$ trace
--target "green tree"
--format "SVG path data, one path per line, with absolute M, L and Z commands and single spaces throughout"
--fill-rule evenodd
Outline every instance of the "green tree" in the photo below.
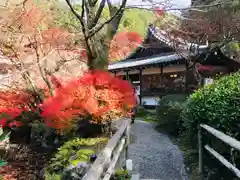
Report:
M 87 50 L 88 54 L 88 65 L 90 69 L 99 68 L 104 68 L 108 63 L 108 57 L 109 47 L 110 43 L 114 36 L 118 31 L 122 31 L 126 29 L 130 31 L 135 31 L 143 34 L 146 29 L 146 25 L 152 20 L 154 19 L 154 13 L 142 10 L 132 9 L 126 8 L 127 0 L 123 0 L 119 6 L 112 4 L 110 0 L 101 0 L 99 1 L 95 0 L 91 0 L 87 1 L 83 0 L 81 6 L 80 10 L 76 9 L 76 8 L 69 0 L 65 0 L 69 7 L 71 11 L 80 23 L 76 26 L 81 28 L 83 36 L 83 43 Z

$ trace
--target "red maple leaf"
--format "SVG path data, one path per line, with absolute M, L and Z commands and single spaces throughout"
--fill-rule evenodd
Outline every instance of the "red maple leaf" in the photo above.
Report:
M 157 8 L 155 11 L 158 16 L 163 16 L 165 12 L 164 11 L 162 8 Z
M 112 76 L 110 73 L 103 71 L 99 70 L 95 70 L 84 74 L 82 77 L 77 78 L 58 88 L 57 89 L 55 95 L 45 100 L 41 108 L 43 110 L 42 115 L 45 119 L 46 124 L 50 126 L 55 128 L 60 131 L 70 128 L 74 123 L 76 118 L 79 117 L 91 116 L 96 118 L 101 117 L 107 113 L 111 111 L 116 111 L 120 112 L 125 113 L 125 107 L 132 107 L 136 105 L 136 101 L 133 88 L 128 82 Z
M 142 43 L 143 39 L 141 35 L 136 32 L 131 32 L 125 31 L 127 32 L 121 32 L 116 34 L 112 41 L 110 45 L 109 58 L 112 62 L 113 61 L 125 58 L 127 56 L 128 56 Z

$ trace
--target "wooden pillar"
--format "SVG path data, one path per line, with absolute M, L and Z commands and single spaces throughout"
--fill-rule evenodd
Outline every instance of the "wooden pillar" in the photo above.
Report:
M 142 85 L 143 81 L 141 80 L 143 80 L 142 75 L 142 69 L 139 69 L 139 73 L 140 87 L 140 96 L 139 94 L 140 105 L 142 105 Z
M 125 71 L 126 80 L 129 80 L 129 75 L 128 71 Z
M 184 81 L 185 79 L 184 90 L 185 94 L 186 93 L 188 89 L 188 82 L 189 82 L 187 77 L 188 75 L 188 63 L 186 59 L 185 60 L 185 74 Z
M 163 66 L 161 66 L 160 69 L 160 84 L 162 88 L 163 80 Z
M 200 123 L 198 125 L 198 144 L 199 160 L 199 170 L 200 180 L 204 180 L 204 173 L 203 158 L 203 146 L 202 137 L 202 133 Z

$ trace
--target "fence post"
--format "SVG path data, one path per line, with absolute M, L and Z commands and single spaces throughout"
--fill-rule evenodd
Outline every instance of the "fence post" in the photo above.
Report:
M 201 127 L 199 122 L 198 129 L 198 140 L 199 156 L 199 170 L 200 180 L 204 180 L 204 173 L 203 158 L 203 147 L 202 136 L 202 132 Z
M 130 142 L 130 125 L 128 122 L 128 124 L 125 131 L 126 142 L 125 155 L 125 163 L 128 158 L 128 146 Z

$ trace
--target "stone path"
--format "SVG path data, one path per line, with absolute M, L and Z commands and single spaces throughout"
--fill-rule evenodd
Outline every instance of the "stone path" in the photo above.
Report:
M 133 160 L 134 173 L 138 172 L 141 179 L 148 179 L 171 180 L 187 180 L 187 177 L 185 171 L 183 160 L 183 156 L 178 147 L 172 143 L 170 139 L 165 135 L 160 133 L 155 130 L 152 124 L 140 120 L 136 120 L 131 129 L 132 133 L 132 142 L 129 146 L 129 158 Z

